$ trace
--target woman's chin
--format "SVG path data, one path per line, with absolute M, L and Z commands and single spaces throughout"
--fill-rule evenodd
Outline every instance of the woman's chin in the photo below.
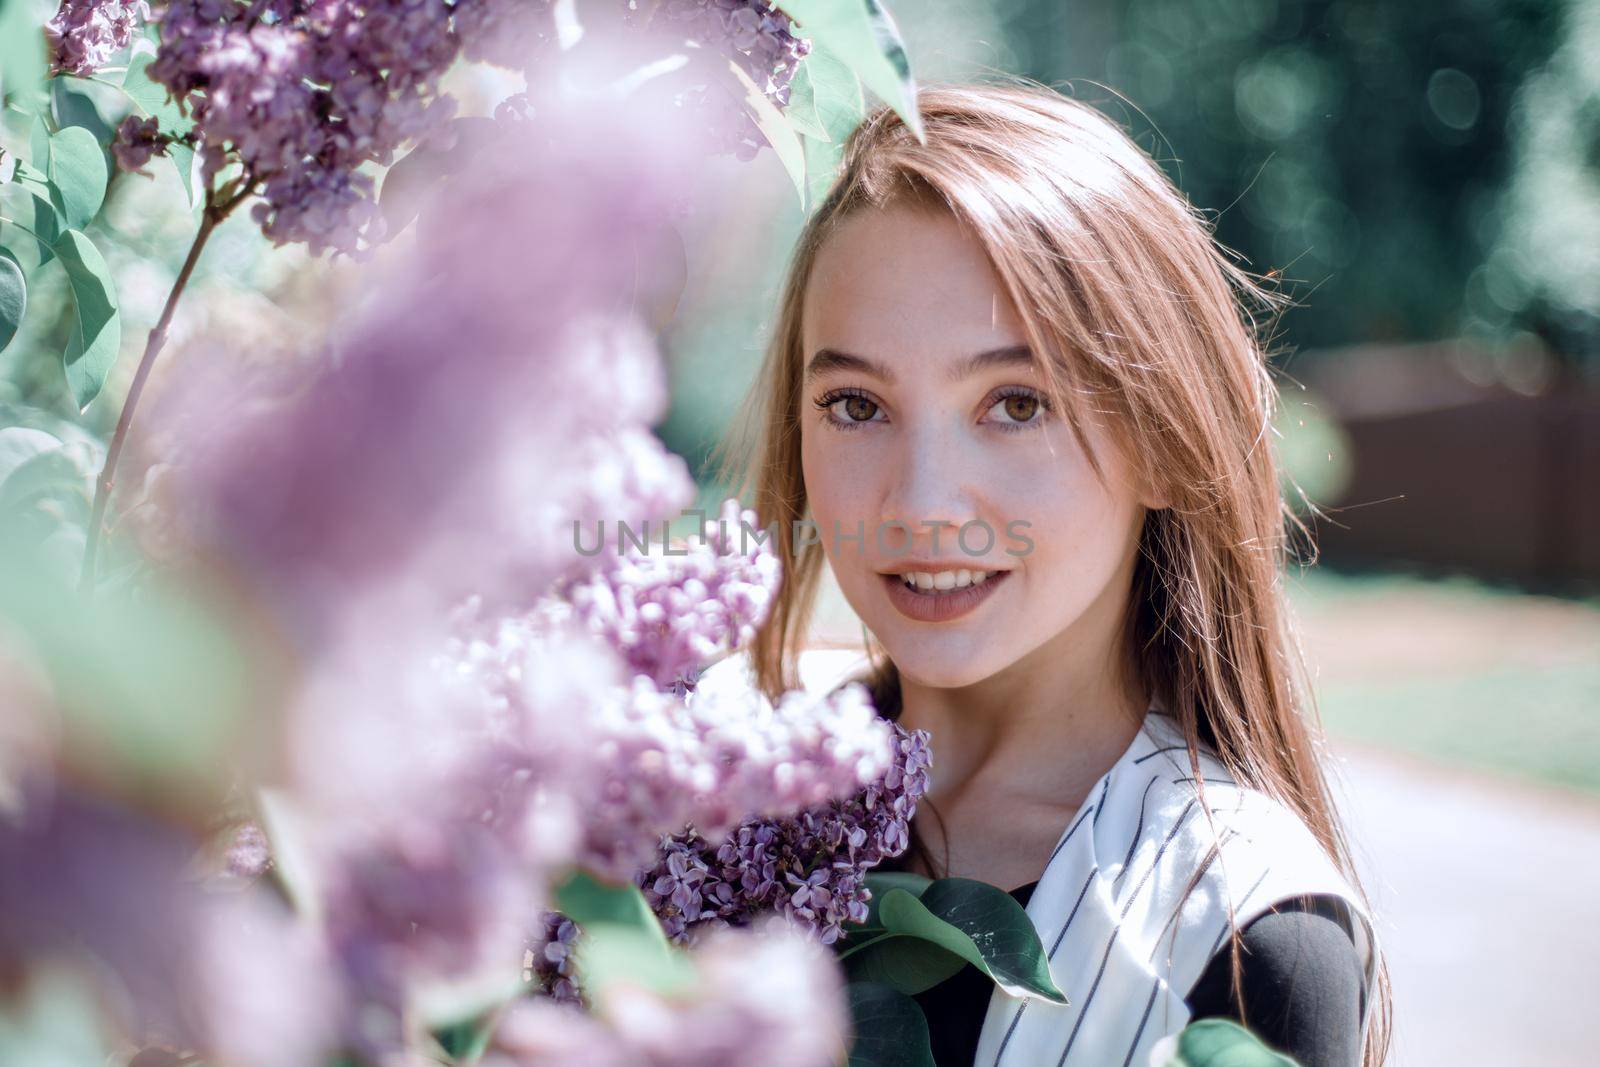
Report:
M 941 639 L 925 635 L 909 636 L 877 632 L 890 660 L 895 664 L 902 679 L 931 688 L 959 688 L 977 683 L 995 673 L 999 666 L 992 661 L 993 642 L 987 635 L 975 643 L 971 635 L 949 635 Z

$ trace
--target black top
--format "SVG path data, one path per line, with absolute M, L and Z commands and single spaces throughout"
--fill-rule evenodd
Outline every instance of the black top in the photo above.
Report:
M 1230 945 L 1225 942 L 1185 998 L 1193 1020 L 1221 1016 L 1242 1022 L 1267 1044 L 1305 1067 L 1358 1067 L 1361 1057 L 1360 1017 L 1363 975 L 1348 911 L 1338 897 L 1317 896 L 1284 901 L 1241 929 L 1241 968 L 1242 1002 L 1234 997 Z M 940 1067 L 971 1067 L 994 984 L 970 962 L 953 976 L 915 996 L 928 1020 L 935 1061 Z M 1025 907 L 1038 881 L 1009 891 Z

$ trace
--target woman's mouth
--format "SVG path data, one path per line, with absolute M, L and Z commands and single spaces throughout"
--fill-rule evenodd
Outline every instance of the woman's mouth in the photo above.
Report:
M 911 571 L 901 574 L 881 574 L 891 603 L 904 615 L 916 622 L 944 622 L 966 615 L 991 596 L 995 590 L 1009 576 L 1010 570 L 988 571 L 969 569 L 943 569 L 928 571 Z

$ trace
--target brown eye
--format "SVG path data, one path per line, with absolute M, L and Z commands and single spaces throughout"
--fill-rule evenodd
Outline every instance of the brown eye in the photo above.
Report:
M 1050 410 L 1050 403 L 1036 393 L 1028 391 L 1019 391 L 997 397 L 990 409 L 989 420 L 1009 432 L 1038 426 L 1043 420 L 1043 412 Z
M 1005 398 L 1004 402 L 1006 414 L 1013 420 L 1019 422 L 1026 422 L 1032 419 L 1038 408 L 1038 399 L 1030 396 L 1019 395 Z
M 842 402 L 846 416 L 851 420 L 861 422 L 870 421 L 875 415 L 878 409 L 876 404 L 866 398 L 857 396 L 843 398 Z

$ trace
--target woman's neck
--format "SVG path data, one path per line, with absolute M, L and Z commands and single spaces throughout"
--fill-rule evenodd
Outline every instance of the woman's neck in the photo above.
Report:
M 1128 748 L 1142 723 L 1150 699 L 1126 659 L 1121 619 L 1125 601 L 1095 604 L 1070 627 L 999 672 L 971 685 L 956 688 L 924 686 L 901 674 L 901 723 L 906 729 L 928 729 L 933 753 L 929 797 L 942 808 L 974 800 L 986 803 L 998 801 L 1076 809 L 1090 788 Z

